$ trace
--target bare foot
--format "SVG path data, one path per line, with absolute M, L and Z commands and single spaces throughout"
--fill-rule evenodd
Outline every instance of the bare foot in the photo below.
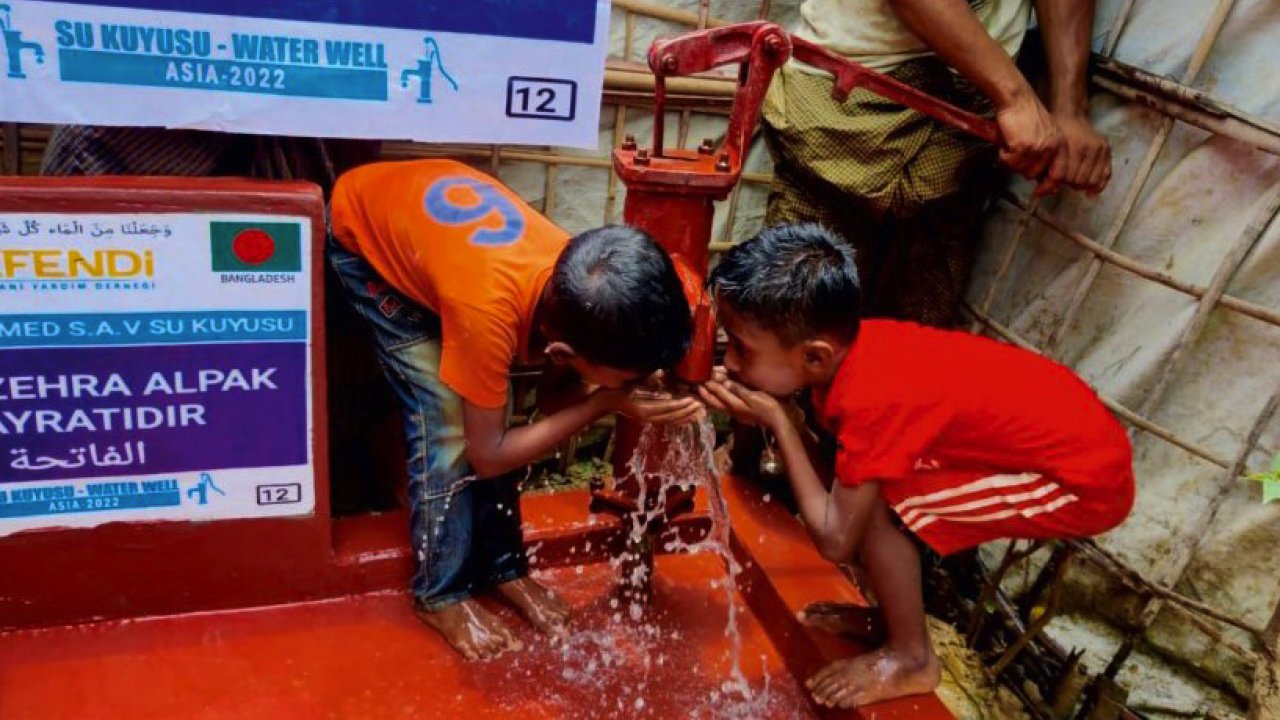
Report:
M 530 578 L 522 577 L 496 586 L 497 592 L 513 605 L 538 630 L 544 634 L 561 637 L 567 634 L 567 624 L 571 609 L 557 594 Z
M 440 633 L 449 644 L 469 661 L 488 660 L 496 657 L 507 651 L 518 651 L 524 646 L 497 616 L 487 610 L 474 599 L 466 599 L 435 611 L 429 611 L 415 606 L 415 613 L 420 620 Z
M 820 670 L 806 681 L 806 685 L 818 703 L 828 707 L 850 708 L 904 696 L 931 692 L 939 685 L 941 678 L 941 667 L 931 648 L 919 659 L 908 657 L 904 654 L 882 648 L 871 653 L 853 658 L 834 661 Z
M 812 602 L 797 614 L 797 619 L 806 626 L 832 634 L 846 636 L 861 644 L 871 647 L 879 647 L 885 641 L 885 630 L 882 612 L 877 608 L 831 601 Z

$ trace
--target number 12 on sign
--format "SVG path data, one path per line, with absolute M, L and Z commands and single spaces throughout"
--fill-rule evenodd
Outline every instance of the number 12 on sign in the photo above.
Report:
M 571 80 L 514 76 L 510 76 L 507 83 L 506 116 L 516 118 L 534 118 L 567 121 L 572 121 L 576 113 L 577 82 Z

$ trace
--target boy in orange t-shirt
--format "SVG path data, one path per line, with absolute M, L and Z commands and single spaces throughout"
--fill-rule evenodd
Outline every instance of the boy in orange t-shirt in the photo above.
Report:
M 698 413 L 702 405 L 690 398 L 641 404 L 631 401 L 628 389 L 657 370 L 673 366 L 685 352 L 691 333 L 690 311 L 670 257 L 645 233 L 622 225 L 598 228 L 572 238 L 494 179 L 467 166 L 443 159 L 366 165 L 342 175 L 333 191 L 328 259 L 353 307 L 368 321 L 385 374 L 402 405 L 408 448 L 412 540 L 418 561 L 412 587 L 419 616 L 468 659 L 488 659 L 520 645 L 506 626 L 471 597 L 475 592 L 492 588 L 543 632 L 563 632 L 568 607 L 549 590 L 530 579 L 521 537 L 518 489 L 510 473 L 546 454 L 604 414 L 622 409 L 651 421 L 679 421 Z M 529 426 L 506 428 L 509 368 L 513 360 L 532 361 L 543 356 L 551 361 L 553 375 L 576 374 L 581 392 L 566 406 Z
M 842 564 L 859 559 L 881 604 L 879 613 L 822 603 L 804 610 L 803 619 L 815 627 L 867 636 L 882 622 L 887 641 L 872 653 L 830 663 L 806 681 L 816 700 L 826 706 L 849 707 L 935 689 L 941 669 L 927 637 L 918 554 L 904 528 L 942 555 L 1001 538 L 1081 538 L 1099 534 L 1119 524 L 1130 511 L 1134 495 L 1131 449 L 1125 431 L 1085 383 L 1064 366 L 1031 352 L 982 337 L 890 320 L 860 320 L 861 292 L 850 246 L 817 224 L 772 227 L 724 254 L 710 278 L 719 318 L 730 340 L 723 370 L 700 391 L 706 403 L 774 433 L 799 509 L 814 543 L 827 559 Z M 809 390 L 820 422 L 837 440 L 833 483 L 823 481 L 809 456 L 809 444 L 777 399 Z

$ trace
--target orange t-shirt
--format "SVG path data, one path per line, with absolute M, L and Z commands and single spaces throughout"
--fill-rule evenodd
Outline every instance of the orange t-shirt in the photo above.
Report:
M 536 303 L 569 236 L 495 179 L 462 164 L 447 160 L 372 163 L 345 173 L 335 186 L 331 203 L 333 235 L 347 250 L 364 258 L 384 280 L 406 296 L 437 313 L 441 317 L 443 338 L 439 374 L 442 381 L 466 400 L 482 408 L 502 407 L 507 399 L 510 364 L 515 356 L 526 357 Z

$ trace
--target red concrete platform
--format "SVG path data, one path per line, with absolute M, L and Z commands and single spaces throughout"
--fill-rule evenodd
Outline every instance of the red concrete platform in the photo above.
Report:
M 0 634 L 0 718 L 509 718 L 646 718 L 709 717 L 728 700 L 711 695 L 729 675 L 726 595 L 712 583 L 723 576 L 723 565 L 713 555 L 665 555 L 657 560 L 652 623 L 638 628 L 608 604 L 614 571 L 601 561 L 621 543 L 621 530 L 613 517 L 588 515 L 585 492 L 530 496 L 522 503 L 530 552 L 541 577 L 564 593 L 580 612 L 579 632 L 568 645 L 552 646 L 495 603 L 527 641 L 526 650 L 485 664 L 465 664 L 413 616 L 405 593 L 388 589 L 326 600 L 256 608 L 17 630 Z M 860 601 L 857 591 L 835 568 L 817 555 L 799 521 L 747 483 L 726 477 L 724 486 L 733 522 L 733 550 L 744 569 L 738 584 L 747 611 L 741 615 L 743 670 L 762 705 L 739 709 L 741 718 L 951 718 L 934 695 L 912 697 L 851 711 L 831 711 L 813 706 L 796 682 L 830 660 L 864 651 L 856 646 L 806 629 L 795 620 L 795 613 L 813 599 Z M 403 588 L 408 582 L 407 517 L 397 513 L 339 521 L 335 530 L 334 573 L 344 568 L 364 586 Z M 680 521 L 674 531 L 695 541 L 709 525 L 699 512 Z M 585 679 L 594 660 L 596 681 Z
M 529 648 L 488 663 L 466 664 L 415 619 L 405 594 L 379 593 L 325 602 L 16 632 L 0 640 L 0 716 L 9 720 L 69 718 L 487 718 L 710 717 L 711 694 L 728 674 L 725 597 L 708 582 L 724 569 L 713 556 L 659 557 L 652 634 L 638 632 L 630 622 L 614 623 L 607 598 L 613 575 L 607 564 L 547 571 L 545 580 L 562 590 L 582 615 L 577 625 L 590 631 L 560 648 L 536 636 L 512 615 L 506 614 Z M 766 672 L 770 679 L 766 717 L 812 717 L 798 687 L 757 621 L 748 614 L 742 619 L 744 669 L 753 686 L 762 691 Z M 596 663 L 597 683 L 583 682 L 589 664 Z

